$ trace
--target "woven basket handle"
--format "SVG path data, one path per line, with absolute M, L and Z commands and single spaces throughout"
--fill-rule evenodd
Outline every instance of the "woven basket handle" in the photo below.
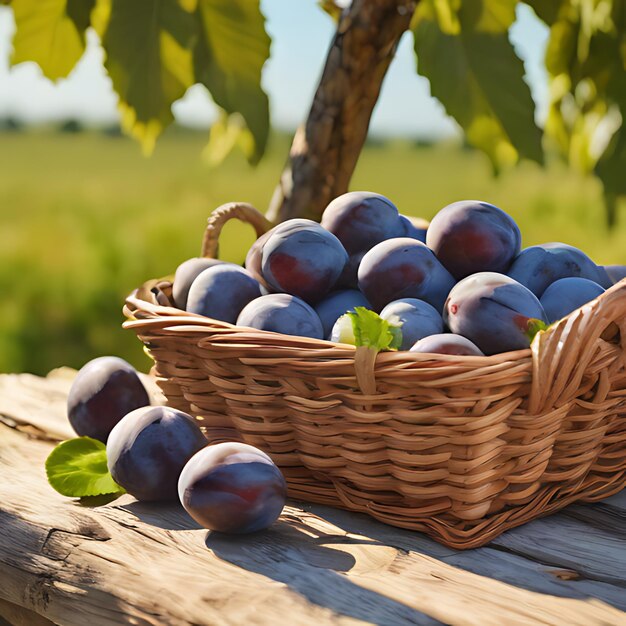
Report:
M 255 230 L 258 238 L 274 226 L 262 213 L 261 213 L 249 203 L 239 202 L 233 202 L 222 205 L 213 211 L 208 220 L 202 243 L 202 256 L 208 258 L 217 258 L 219 239 L 222 229 L 227 222 L 232 219 L 237 219 L 252 226 Z
M 601 338 L 613 338 L 618 330 L 621 347 L 621 358 L 626 360 L 626 280 L 622 280 L 595 300 L 558 322 L 536 337 L 531 346 L 533 362 L 533 373 L 531 391 L 528 408 L 530 413 L 534 414 L 553 406 L 559 397 L 573 398 L 582 381 L 586 370 L 596 353 L 596 342 Z

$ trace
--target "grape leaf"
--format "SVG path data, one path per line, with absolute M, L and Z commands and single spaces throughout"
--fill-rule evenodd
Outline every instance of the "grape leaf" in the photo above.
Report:
M 209 162 L 218 162 L 227 154 L 232 146 L 236 144 L 240 146 L 251 163 L 256 163 L 264 153 L 269 133 L 269 105 L 267 96 L 261 87 L 261 75 L 263 66 L 269 55 L 270 39 L 265 30 L 264 19 L 258 1 L 244 0 L 198 0 L 197 15 L 200 23 L 199 36 L 193 52 L 194 79 L 206 86 L 216 103 L 225 113 L 213 130 L 207 150 Z
M 99 0 L 93 21 L 106 53 L 105 65 L 119 98 L 122 128 L 141 142 L 144 153 L 150 154 L 160 133 L 173 119 L 171 108 L 172 103 L 183 96 L 188 87 L 193 84 L 192 48 L 198 38 L 198 26 L 195 16 L 196 0 Z
M 49 483 L 57 491 L 63 495 L 73 497 L 95 496 L 107 494 L 123 494 L 124 490 L 113 479 L 107 467 L 106 448 L 102 442 L 88 437 L 80 437 L 59 443 L 48 457 L 45 464 L 46 472 Z
M 412 26 L 419 73 L 429 79 L 432 93 L 464 130 L 468 141 L 481 149 L 489 156 L 496 171 L 502 166 L 514 164 L 520 156 L 542 163 L 541 133 L 534 120 L 534 106 L 529 89 L 523 79 L 524 69 L 508 38 L 508 29 L 515 17 L 515 0 L 465 0 L 447 5 L 446 11 L 442 13 L 441 2 L 434 0 L 423 0 L 418 6 Z
M 379 351 L 388 350 L 397 350 L 400 346 L 402 342 L 402 333 L 400 329 L 382 318 L 375 312 L 363 307 L 355 307 L 354 312 L 348 312 L 347 315 L 351 318 L 355 339 L 355 344 L 357 347 L 364 346 L 370 347 Z
M 90 22 L 90 14 L 97 0 L 13 0 L 12 4 L 16 26 L 13 42 L 13 54 L 11 60 L 12 65 L 28 61 L 34 61 L 39 65 L 45 76 L 54 81 L 67 76 L 81 57 L 85 49 L 85 32 Z

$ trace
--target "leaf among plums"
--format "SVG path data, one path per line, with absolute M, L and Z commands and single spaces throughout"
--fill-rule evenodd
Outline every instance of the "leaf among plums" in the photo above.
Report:
M 106 449 L 105 444 L 89 437 L 81 437 L 65 441 L 56 446 L 47 459 L 45 464 L 47 477 L 50 484 L 55 490 L 65 496 L 82 498 L 88 496 L 97 496 L 109 494 L 116 494 L 121 495 L 126 492 L 113 479 L 107 467 Z
M 550 326 L 543 321 L 535 318 L 528 319 L 528 326 L 527 335 L 532 343 L 535 337 L 538 333 L 546 330 Z
M 379 351 L 390 350 L 397 350 L 400 346 L 402 342 L 402 334 L 401 329 L 391 324 L 387 321 L 383 319 L 376 313 L 363 307 L 355 307 L 354 312 L 347 313 L 352 322 L 355 339 L 357 347 L 362 346 L 372 347 Z

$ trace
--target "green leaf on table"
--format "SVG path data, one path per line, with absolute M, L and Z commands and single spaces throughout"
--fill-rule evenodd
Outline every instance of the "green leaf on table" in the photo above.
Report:
M 16 27 L 13 41 L 13 54 L 11 60 L 13 65 L 28 61 L 34 61 L 39 65 L 45 76 L 54 81 L 67 76 L 81 57 L 85 49 L 85 32 L 90 23 L 90 14 L 95 5 L 96 0 L 13 0 L 12 4 Z
M 65 496 L 81 498 L 87 496 L 96 496 L 108 494 L 123 494 L 124 490 L 113 479 L 107 467 L 106 450 L 105 444 L 97 440 L 87 437 L 79 437 L 61 443 L 55 447 L 48 457 L 45 465 L 47 477 L 50 484 L 55 490 Z
M 144 153 L 149 154 L 153 151 L 156 140 L 165 127 L 173 120 L 171 105 L 185 94 L 187 88 L 194 83 L 192 55 L 192 49 L 198 38 L 198 27 L 195 15 L 196 0 L 99 0 L 94 16 L 94 24 L 106 53 L 105 65 L 119 99 L 122 128 L 141 142 Z
M 534 120 L 534 105 L 528 85 L 524 81 L 524 67 L 508 38 L 508 29 L 515 18 L 515 0 L 422 0 L 416 11 L 412 26 L 419 73 L 429 79 L 432 93 L 464 130 L 468 141 L 485 152 L 489 157 L 496 171 L 502 167 L 516 163 L 520 156 L 539 162 L 543 161 L 542 135 Z
M 400 346 L 402 342 L 402 333 L 400 328 L 391 324 L 382 318 L 375 312 L 363 307 L 355 307 L 354 312 L 348 312 L 346 315 L 350 317 L 354 333 L 356 347 L 364 346 L 371 347 L 379 351 L 390 350 L 397 350 Z
M 223 112 L 222 119 L 213 126 L 207 153 L 211 162 L 219 162 L 234 145 L 239 145 L 250 162 L 255 164 L 264 153 L 269 133 L 269 105 L 267 96 L 261 88 L 262 68 L 269 55 L 270 39 L 265 30 L 265 21 L 257 0 L 198 0 L 199 36 L 193 52 L 194 79 L 206 86 L 215 102 Z

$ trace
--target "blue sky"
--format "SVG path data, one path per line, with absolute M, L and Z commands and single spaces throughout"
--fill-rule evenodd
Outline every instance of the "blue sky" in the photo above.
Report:
M 95 35 L 90 32 L 87 52 L 68 79 L 53 84 L 46 80 L 34 64 L 28 63 L 9 69 L 10 39 L 14 28 L 10 9 L 0 8 L 0 116 L 12 115 L 30 122 L 49 121 L 74 117 L 95 123 L 108 123 L 117 119 L 116 98 L 102 65 L 102 54 Z M 326 53 L 334 31 L 334 24 L 313 0 L 262 0 L 262 7 L 267 19 L 267 29 L 273 40 L 270 59 L 264 69 L 263 84 L 270 96 L 272 121 L 275 126 L 291 130 L 305 118 L 322 69 Z M 397 55 L 389 70 L 373 117 L 371 129 L 374 134 L 417 137 L 440 137 L 455 134 L 457 125 L 446 116 L 440 104 L 429 95 L 428 80 L 417 76 L 411 36 L 408 32 L 401 40 Z M 538 117 L 543 115 L 547 93 L 543 59 L 548 31 L 525 5 L 518 7 L 518 21 L 512 29 L 512 39 L 520 56 L 524 59 L 529 84 L 538 107 Z M 201 86 L 193 86 L 183 99 L 174 105 L 174 113 L 178 121 L 188 125 L 208 127 L 214 118 L 214 108 L 207 92 Z

